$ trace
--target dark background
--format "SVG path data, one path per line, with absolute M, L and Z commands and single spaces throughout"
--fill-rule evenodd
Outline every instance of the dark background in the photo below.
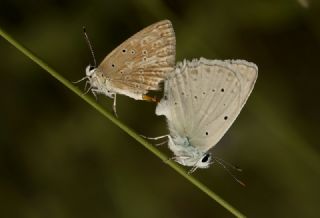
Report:
M 243 213 L 251 217 L 320 217 L 320 157 L 319 153 L 320 91 L 319 53 L 320 49 L 320 13 L 318 1 L 294 0 L 224 0 L 172 1 L 168 0 L 104 1 L 63 0 L 37 1 L 0 0 L 0 25 L 16 39 L 33 51 L 65 77 L 72 81 L 82 78 L 91 58 L 82 33 L 82 25 L 86 26 L 99 61 L 121 42 L 144 27 L 162 19 L 170 19 L 175 29 L 177 40 L 177 61 L 201 56 L 212 59 L 244 59 L 256 63 L 259 67 L 259 76 L 252 94 L 238 119 L 222 140 L 212 151 L 217 156 L 240 167 L 245 171 L 237 176 L 248 185 L 244 188 L 234 181 L 221 167 L 214 165 L 209 169 L 196 171 L 194 175 Z M 192 185 L 109 121 L 5 41 L 0 39 L 1 76 L 0 95 L 1 103 L 0 122 L 0 217 L 155 217 L 231 217 L 231 214 Z M 150 136 L 157 136 L 167 132 L 165 118 L 154 115 L 155 105 L 121 96 L 118 100 L 118 114 L 121 120 L 138 132 Z M 111 111 L 112 101 L 100 95 L 98 102 Z M 172 155 L 164 145 L 160 150 Z M 77 84 L 82 90 L 84 84 Z

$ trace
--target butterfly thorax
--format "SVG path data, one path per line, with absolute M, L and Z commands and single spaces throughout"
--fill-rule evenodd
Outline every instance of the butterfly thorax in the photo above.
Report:
M 189 140 L 188 137 L 182 137 L 177 135 L 175 136 L 170 136 L 169 139 L 168 145 L 175 155 L 174 160 L 179 163 L 185 166 L 196 166 L 200 168 L 205 168 L 209 167 L 210 163 L 210 159 L 206 158 L 204 162 L 203 160 L 202 162 L 203 158 L 207 156 L 207 153 L 199 150 L 197 147 L 192 145 Z
M 86 70 L 86 74 L 88 79 L 91 86 L 91 90 L 94 94 L 98 93 L 99 94 L 104 94 L 109 97 L 113 99 L 116 92 L 112 87 L 110 83 L 110 79 L 103 74 L 102 71 L 99 70 L 99 68 L 91 68 L 89 65 Z

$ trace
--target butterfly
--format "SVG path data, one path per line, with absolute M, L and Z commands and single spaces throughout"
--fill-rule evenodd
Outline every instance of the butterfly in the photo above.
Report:
M 143 29 L 122 43 L 104 58 L 102 62 L 97 66 L 87 66 L 86 71 L 86 77 L 81 80 L 87 79 L 90 85 L 90 89 L 94 95 L 99 94 L 103 94 L 113 99 L 113 110 L 116 115 L 116 94 L 122 94 L 137 100 L 142 100 L 155 101 L 155 99 L 146 95 L 149 90 L 160 90 L 159 83 L 163 81 L 167 74 L 173 70 L 175 65 L 176 43 L 174 30 L 169 20 L 164 20 L 153 24 Z M 93 50 L 86 34 L 85 35 L 94 58 Z
M 177 64 L 176 70 L 169 74 L 164 83 L 164 92 L 163 97 L 156 108 L 156 114 L 165 116 L 166 117 L 170 134 L 152 139 L 158 139 L 168 137 L 168 146 L 174 154 L 173 160 L 183 165 L 192 167 L 191 172 L 195 171 L 198 168 L 207 168 L 211 164 L 212 157 L 209 150 L 218 143 L 237 117 L 247 100 L 254 86 L 258 73 L 258 69 L 255 64 L 242 60 L 210 60 L 203 58 L 190 61 L 185 60 Z

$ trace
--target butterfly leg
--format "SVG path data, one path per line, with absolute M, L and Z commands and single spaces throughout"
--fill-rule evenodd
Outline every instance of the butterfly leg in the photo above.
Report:
M 189 156 L 174 156 L 172 157 L 167 159 L 165 162 L 166 163 L 171 160 L 172 160 L 181 164 L 181 161 L 185 160 L 183 159 L 188 159 L 191 157 Z
M 198 168 L 196 165 L 192 167 L 187 173 L 189 175 L 196 171 Z
M 175 157 L 176 158 L 174 155 L 173 157 L 167 158 L 168 159 L 164 160 L 164 163 L 168 164 L 169 161 L 175 161 Z
M 85 84 L 84 90 L 86 93 L 86 89 L 89 83 L 89 90 L 90 88 L 90 81 L 87 80 Z
M 154 144 L 156 147 L 157 145 L 157 147 L 165 144 L 168 143 L 168 140 L 166 140 L 165 141 L 158 143 Z
M 118 117 L 116 110 L 116 94 L 114 94 L 113 101 L 113 112 L 115 117 Z
M 76 84 L 86 79 L 88 79 L 88 76 L 86 76 L 76 81 L 72 81 L 73 84 Z
M 85 94 L 89 92 L 91 89 L 93 96 L 94 94 L 94 96 L 97 102 L 98 99 L 96 94 L 98 93 L 98 90 L 96 89 L 89 88 L 87 92 Z
M 142 137 L 146 139 L 153 140 L 157 140 L 168 137 L 169 139 L 170 135 L 169 134 L 165 134 L 167 135 L 164 135 L 156 137 L 148 137 L 143 135 L 139 135 Z

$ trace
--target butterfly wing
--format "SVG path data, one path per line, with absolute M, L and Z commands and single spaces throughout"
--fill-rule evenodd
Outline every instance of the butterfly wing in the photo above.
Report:
M 179 65 L 176 70 L 165 82 L 165 89 L 164 93 L 165 97 L 158 106 L 156 114 L 167 116 L 170 133 L 175 135 L 188 137 L 190 144 L 195 146 L 200 150 L 204 152 L 208 150 L 218 142 L 232 124 L 240 112 L 252 90 L 257 77 L 257 68 L 254 64 L 244 61 L 238 60 L 234 61 L 230 60 L 225 61 L 213 60 L 209 60 L 202 58 L 199 60 L 195 60 L 191 62 L 185 62 Z
M 117 92 L 127 95 L 136 99 L 142 99 L 142 95 L 147 93 L 150 90 L 159 90 L 159 83 L 163 80 L 167 73 L 172 71 L 174 69 L 175 61 L 175 44 L 176 44 L 174 31 L 171 22 L 168 20 L 163 20 L 145 28 L 128 39 L 111 52 L 102 62 L 98 68 L 110 82 L 111 86 Z

